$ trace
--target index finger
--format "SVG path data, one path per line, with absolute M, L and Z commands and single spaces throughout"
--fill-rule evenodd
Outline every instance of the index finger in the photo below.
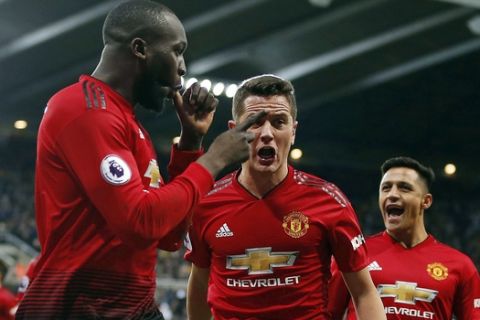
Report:
M 268 113 L 267 111 L 263 110 L 261 111 L 260 111 L 251 116 L 250 116 L 236 127 L 239 131 L 245 131 L 249 128 L 255 123 L 259 121 L 261 119 L 265 117 Z

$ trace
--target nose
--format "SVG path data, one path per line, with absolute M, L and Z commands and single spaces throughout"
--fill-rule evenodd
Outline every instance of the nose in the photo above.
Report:
M 270 122 L 268 120 L 264 122 L 260 128 L 260 138 L 264 143 L 273 140 L 273 135 L 272 126 Z
M 185 75 L 187 70 L 185 61 L 183 57 L 180 60 L 179 66 L 178 68 L 178 72 L 180 76 L 184 76 Z
M 399 198 L 399 194 L 398 189 L 395 185 L 390 188 L 390 189 L 387 193 L 386 197 L 388 198 L 386 199 L 390 199 L 392 200 L 397 199 Z

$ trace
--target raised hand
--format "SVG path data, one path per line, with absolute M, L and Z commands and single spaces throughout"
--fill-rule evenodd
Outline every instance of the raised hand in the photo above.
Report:
M 196 82 L 189 87 L 181 96 L 179 92 L 174 92 L 173 100 L 176 111 L 181 124 L 181 132 L 180 141 L 178 147 L 182 150 L 196 150 L 200 148 L 202 140 L 210 127 L 213 120 L 214 113 L 219 102 L 212 93 L 200 86 L 198 82 Z
M 255 134 L 247 131 L 252 125 L 260 121 L 267 115 L 267 111 L 260 111 L 244 120 L 234 128 L 220 134 L 213 142 L 206 153 L 196 161 L 205 167 L 215 176 L 225 167 L 235 163 L 242 162 L 248 159 L 250 151 L 249 143 L 254 140 Z

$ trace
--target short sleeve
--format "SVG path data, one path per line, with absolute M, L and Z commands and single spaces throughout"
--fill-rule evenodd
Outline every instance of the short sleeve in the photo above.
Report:
M 333 254 L 338 264 L 339 269 L 343 272 L 355 272 L 362 269 L 368 265 L 368 259 L 367 250 L 364 237 L 354 211 L 350 204 L 347 204 L 341 209 L 330 230 L 330 238 Z

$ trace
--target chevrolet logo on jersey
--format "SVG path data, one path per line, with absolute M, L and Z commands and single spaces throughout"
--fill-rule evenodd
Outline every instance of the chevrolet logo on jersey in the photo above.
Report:
M 272 247 L 266 247 L 262 248 L 245 249 L 246 254 L 242 255 L 237 255 L 227 256 L 226 267 L 227 269 L 236 270 L 248 270 L 248 275 L 257 274 L 273 274 L 273 268 L 280 267 L 285 267 L 293 265 L 298 255 L 299 251 L 281 252 L 272 252 Z
M 395 298 L 394 302 L 415 305 L 416 301 L 432 302 L 438 293 L 438 291 L 422 288 L 417 288 L 417 283 L 398 281 L 397 280 L 395 285 L 383 284 L 378 285 L 377 290 L 382 298 L 385 297 L 391 297 Z

